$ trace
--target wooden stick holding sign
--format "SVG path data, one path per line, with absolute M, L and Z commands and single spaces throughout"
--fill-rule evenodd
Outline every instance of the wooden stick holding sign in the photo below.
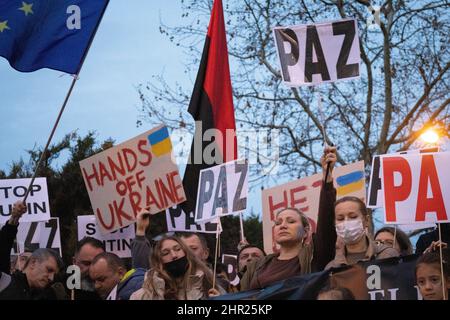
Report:
M 241 237 L 241 241 L 244 241 L 245 237 L 244 232 L 243 221 L 243 217 L 241 212 L 239 215 L 240 221 L 240 225 Z
M 220 246 L 220 234 L 219 229 L 221 230 L 222 228 L 217 227 L 216 236 L 216 244 L 214 260 L 213 279 L 213 284 L 212 288 L 215 289 L 216 276 L 217 270 L 217 260 L 219 255 L 218 253 Z M 220 211 L 216 219 L 218 226 L 220 225 L 221 227 L 220 215 Z M 221 207 L 216 210 L 221 211 Z

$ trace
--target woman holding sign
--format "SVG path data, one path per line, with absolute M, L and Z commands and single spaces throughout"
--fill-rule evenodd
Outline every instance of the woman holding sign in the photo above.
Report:
M 382 242 L 379 239 L 378 244 L 373 240 L 373 235 L 368 230 L 370 217 L 368 211 L 364 202 L 357 197 L 346 196 L 334 202 L 333 209 L 329 214 L 334 220 L 334 228 L 333 233 L 337 237 L 337 241 L 331 246 L 335 252 L 335 257 L 326 265 L 325 269 L 347 265 L 351 265 L 364 260 L 378 259 L 399 256 L 400 252 L 387 243 Z M 324 159 L 328 159 L 330 154 L 336 152 L 336 148 L 327 147 L 322 158 L 322 164 L 324 164 Z M 332 175 L 332 168 L 330 165 L 330 178 Z M 327 206 L 332 205 L 333 203 L 328 203 Z
M 323 162 L 323 185 L 321 190 L 317 229 L 311 240 L 311 223 L 304 213 L 296 208 L 286 208 L 277 213 L 274 228 L 274 238 L 280 249 L 278 253 L 271 254 L 249 264 L 241 280 L 241 290 L 246 290 L 266 287 L 274 282 L 286 279 L 295 276 L 322 270 L 329 261 L 333 259 L 335 238 L 333 218 L 332 212 L 336 194 L 332 184 L 331 175 L 327 175 L 328 162 L 332 168 L 336 160 L 335 148 Z
M 226 293 L 224 289 L 219 286 L 213 288 L 213 274 L 203 262 L 196 258 L 190 249 L 176 236 L 165 236 L 156 244 L 151 257 L 151 262 L 152 268 L 146 273 L 144 283 L 142 288 L 131 295 L 130 300 L 198 300 Z

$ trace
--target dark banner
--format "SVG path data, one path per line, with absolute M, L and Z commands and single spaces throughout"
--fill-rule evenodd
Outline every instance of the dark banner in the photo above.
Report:
M 268 300 L 266 299 L 279 300 L 283 299 L 292 300 L 315 300 L 321 289 L 328 285 L 349 288 L 357 300 L 417 300 L 422 299 L 415 283 L 415 266 L 417 258 L 415 254 L 400 258 L 393 258 L 363 262 L 354 265 L 291 278 L 276 283 L 261 290 L 246 291 L 222 296 L 215 298 L 215 300 Z

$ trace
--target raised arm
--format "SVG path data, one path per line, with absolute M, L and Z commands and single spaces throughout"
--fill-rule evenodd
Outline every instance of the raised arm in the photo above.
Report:
M 132 241 L 131 246 L 132 264 L 132 268 L 139 268 L 150 269 L 150 257 L 152 250 L 150 243 L 146 236 L 146 230 L 150 224 L 150 214 L 146 210 L 142 210 L 137 214 L 136 229 L 136 238 Z
M 336 239 L 334 205 L 336 198 L 336 190 L 333 185 L 333 179 L 332 174 L 335 163 L 337 159 L 336 154 L 336 147 L 326 147 L 322 156 L 321 161 L 323 172 L 322 184 L 319 201 L 319 208 L 316 233 L 313 238 L 314 244 L 314 250 L 312 266 L 312 270 L 315 272 L 323 270 L 328 263 L 334 259 Z M 326 182 L 325 179 L 328 162 L 329 164 L 329 170 Z
M 2 228 L 0 231 L 0 271 L 9 274 L 10 272 L 10 255 L 13 244 L 17 234 L 19 221 L 20 217 L 26 212 L 26 206 L 22 201 L 18 201 L 14 204 L 10 219 L 8 221 Z

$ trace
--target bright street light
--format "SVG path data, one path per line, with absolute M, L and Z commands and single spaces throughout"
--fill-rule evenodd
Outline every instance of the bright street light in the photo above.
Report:
M 434 129 L 430 128 L 421 134 L 420 139 L 429 144 L 433 144 L 437 143 L 439 139 L 439 135 L 438 134 Z

